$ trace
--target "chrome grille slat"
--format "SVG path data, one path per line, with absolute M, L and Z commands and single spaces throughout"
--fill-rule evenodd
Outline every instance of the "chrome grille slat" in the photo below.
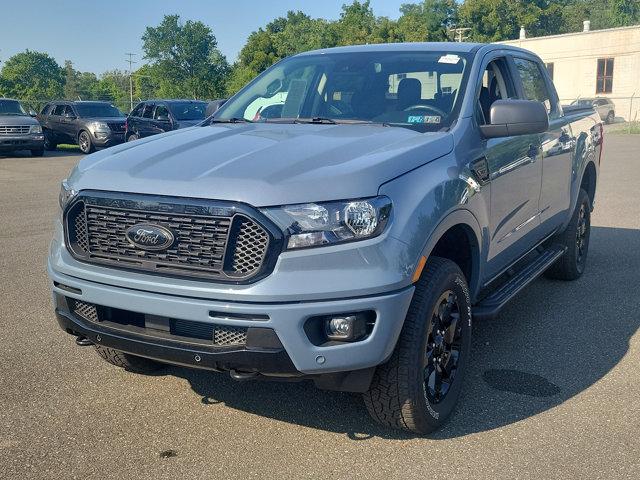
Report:
M 0 125 L 0 136 L 25 135 L 29 133 L 30 129 L 30 125 Z

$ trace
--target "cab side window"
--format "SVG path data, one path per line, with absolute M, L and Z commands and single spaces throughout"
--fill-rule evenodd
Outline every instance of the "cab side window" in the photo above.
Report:
M 140 104 L 138 104 L 130 114 L 130 116 L 135 117 L 139 117 L 142 115 L 143 107 L 144 109 L 144 104 L 142 103 Z
M 165 120 L 169 118 L 169 111 L 166 106 L 162 105 L 158 105 L 156 108 L 154 118 L 156 120 Z
M 154 104 L 146 104 L 142 115 L 143 118 L 147 118 L 149 119 L 153 118 L 153 116 Z
M 549 91 L 548 87 L 540 68 L 537 62 L 520 58 L 514 58 L 514 62 L 522 83 L 523 91 L 525 99 L 538 101 L 544 104 L 550 117 L 557 114 L 557 106 Z
M 64 104 L 58 104 L 60 105 L 56 105 L 52 112 L 52 115 L 58 116 L 62 116 L 64 114 L 65 106 Z
M 496 100 L 504 100 L 516 97 L 516 91 L 505 58 L 497 58 L 489 63 L 484 71 L 477 101 L 476 115 L 479 124 L 489 124 L 491 107 Z

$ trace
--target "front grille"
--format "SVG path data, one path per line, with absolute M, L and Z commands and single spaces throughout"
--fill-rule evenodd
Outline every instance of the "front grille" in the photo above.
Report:
M 213 334 L 213 341 L 215 345 L 219 346 L 246 345 L 247 333 L 247 328 L 220 325 L 216 325 Z
M 278 239 L 252 215 L 252 211 L 234 206 L 208 206 L 208 202 L 195 200 L 193 205 L 182 198 L 173 203 L 164 196 L 162 202 L 142 199 L 146 196 L 135 196 L 135 200 L 121 200 L 110 195 L 100 196 L 81 195 L 67 211 L 65 217 L 67 244 L 72 254 L 81 260 L 161 273 L 216 279 L 222 281 L 245 281 L 266 273 L 272 262 L 268 255 L 271 247 L 277 249 Z M 132 227 L 143 224 L 163 227 L 172 233 L 174 242 L 162 250 L 149 250 L 133 244 L 127 237 L 127 232 Z
M 20 135 L 24 135 L 29 133 L 30 129 L 30 125 L 13 125 L 15 126 L 7 125 L 0 125 L 0 136 Z
M 118 133 L 124 133 L 125 129 L 125 124 L 123 123 L 119 123 L 109 122 L 107 123 L 111 131 Z

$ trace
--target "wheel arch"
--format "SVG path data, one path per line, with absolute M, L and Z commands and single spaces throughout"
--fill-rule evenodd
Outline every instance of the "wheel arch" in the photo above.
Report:
M 593 209 L 595 198 L 597 182 L 597 171 L 593 160 L 589 160 L 583 172 L 580 185 L 580 188 L 585 190 L 589 197 L 592 209 Z
M 480 226 L 474 215 L 469 210 L 456 210 L 450 214 L 438 224 L 430 236 L 421 254 L 427 259 L 434 256 L 449 259 L 459 266 L 466 278 L 473 299 L 476 295 L 480 284 L 481 270 L 482 235 Z

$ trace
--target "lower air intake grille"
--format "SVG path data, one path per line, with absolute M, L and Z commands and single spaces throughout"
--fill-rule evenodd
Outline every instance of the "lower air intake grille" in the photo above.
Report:
M 218 325 L 216 325 L 214 329 L 214 336 L 213 334 L 214 345 L 219 346 L 246 345 L 247 328 Z
M 75 299 L 69 299 L 70 307 L 74 314 L 89 321 L 94 322 L 98 322 L 99 320 L 97 309 L 95 305 L 88 303 L 83 302 Z

